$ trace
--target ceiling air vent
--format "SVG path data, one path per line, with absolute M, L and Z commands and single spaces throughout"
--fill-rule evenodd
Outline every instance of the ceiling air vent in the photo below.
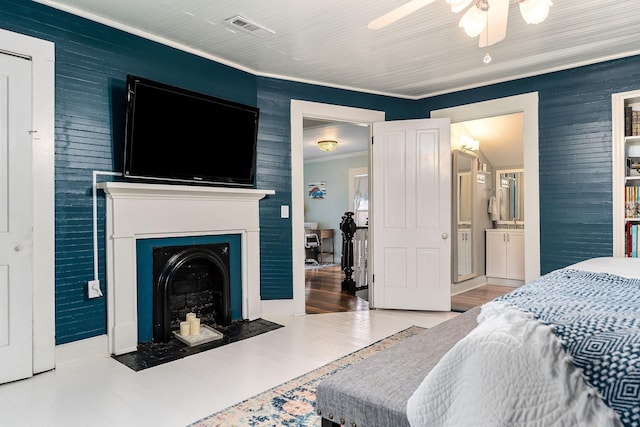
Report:
M 261 38 L 265 37 L 271 34 L 275 34 L 275 31 L 269 29 L 256 23 L 255 23 L 240 15 L 236 15 L 236 16 L 226 19 L 225 22 L 234 28 L 240 29 Z

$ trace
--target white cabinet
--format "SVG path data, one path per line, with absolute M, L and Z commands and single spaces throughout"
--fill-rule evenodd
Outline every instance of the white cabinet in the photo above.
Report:
M 507 229 L 491 229 L 486 231 L 486 276 L 491 277 L 505 279 L 524 280 L 524 230 L 520 229 L 509 230 Z
M 458 229 L 457 254 L 458 270 L 457 272 L 458 276 L 464 276 L 472 273 L 472 244 L 471 229 Z

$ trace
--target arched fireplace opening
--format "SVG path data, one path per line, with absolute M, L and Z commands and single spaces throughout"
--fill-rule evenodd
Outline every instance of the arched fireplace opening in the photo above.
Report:
M 187 313 L 193 312 L 200 318 L 202 323 L 213 327 L 229 325 L 231 321 L 229 249 L 229 243 L 181 246 L 162 246 L 153 248 L 153 341 L 158 342 L 168 342 L 172 337 L 172 331 L 179 330 L 179 322 L 185 319 Z

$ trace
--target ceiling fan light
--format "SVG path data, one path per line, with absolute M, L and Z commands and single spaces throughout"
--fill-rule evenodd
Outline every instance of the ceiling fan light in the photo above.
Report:
M 487 22 L 487 10 L 482 10 L 476 5 L 475 7 L 471 7 L 462 17 L 459 22 L 459 27 L 464 28 L 465 33 L 470 37 L 475 37 L 481 34 L 485 27 Z
M 337 147 L 337 141 L 333 140 L 321 140 L 323 141 L 318 141 L 318 147 L 322 150 L 326 152 L 330 152 L 335 150 Z
M 549 13 L 549 7 L 553 4 L 551 0 L 519 0 L 519 5 L 520 11 L 524 20 L 529 24 L 537 24 L 543 22 L 547 17 Z
M 451 10 L 453 13 L 457 13 L 461 11 L 469 5 L 473 0 L 446 0 L 446 1 L 450 6 L 451 4 Z

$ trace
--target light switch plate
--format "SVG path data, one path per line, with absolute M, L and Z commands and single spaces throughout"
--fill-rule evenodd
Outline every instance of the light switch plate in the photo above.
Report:
M 281 218 L 289 218 L 289 206 L 287 205 L 281 205 Z

